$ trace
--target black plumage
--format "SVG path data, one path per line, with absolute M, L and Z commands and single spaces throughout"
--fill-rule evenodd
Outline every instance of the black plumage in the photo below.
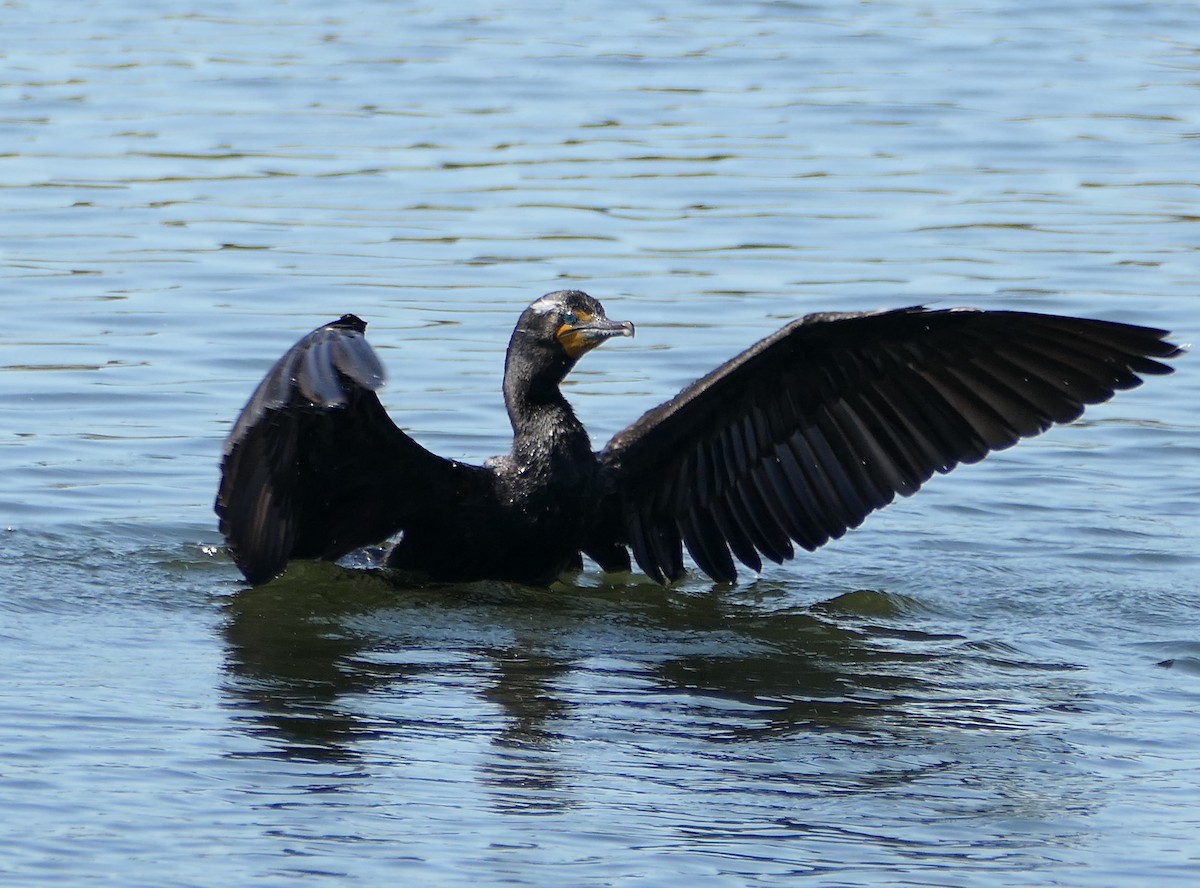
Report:
M 497 579 L 546 584 L 588 555 L 607 571 L 629 569 L 629 550 L 644 573 L 660 583 L 684 575 L 684 547 L 702 571 L 722 583 L 736 579 L 735 560 L 758 572 L 764 557 L 776 563 L 841 536 L 898 495 L 910 495 L 932 476 L 1078 417 L 1086 407 L 1172 369 L 1161 362 L 1181 353 L 1163 330 L 1105 321 L 1008 311 L 902 309 L 867 313 L 814 313 L 789 324 L 649 411 L 597 452 L 558 386 L 581 356 L 610 337 L 634 335 L 632 323 L 609 321 L 598 301 L 580 291 L 561 291 L 539 298 L 522 313 L 512 336 L 505 363 L 504 394 L 515 438 L 511 452 L 476 467 L 433 455 L 393 424 L 375 395 L 385 376 L 358 318 L 350 314 L 305 336 L 275 364 L 247 404 L 226 441 L 216 508 L 230 553 L 249 581 L 268 581 L 295 558 L 335 559 L 363 546 L 395 538 L 386 563 L 446 580 Z

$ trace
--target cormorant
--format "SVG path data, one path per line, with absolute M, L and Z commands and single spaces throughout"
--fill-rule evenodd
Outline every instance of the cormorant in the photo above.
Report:
M 1181 354 L 1163 330 L 1106 321 L 1021 312 L 913 307 L 873 312 L 811 314 L 793 321 L 648 412 L 596 452 L 559 385 L 583 354 L 611 338 L 634 335 L 633 323 L 609 320 L 599 302 L 581 291 L 548 293 L 523 310 L 508 346 L 502 388 L 514 435 L 511 452 L 475 466 L 431 454 L 392 422 L 376 394 L 385 371 L 364 336 L 366 323 L 350 313 L 304 336 L 272 367 L 242 412 L 226 440 L 216 511 L 233 560 L 252 584 L 270 580 L 296 558 L 336 559 L 360 548 L 400 536 L 387 552 L 385 563 L 443 580 L 495 579 L 546 585 L 587 555 L 607 571 L 630 570 L 629 550 L 645 574 L 660 584 L 684 575 L 684 546 L 700 569 L 719 583 L 736 580 L 735 558 L 757 573 L 764 557 L 778 563 L 794 555 L 794 544 L 813 551 L 901 495 L 911 495 L 935 472 L 945 472 L 1079 416 L 1084 408 L 1172 369 L 1159 361 Z

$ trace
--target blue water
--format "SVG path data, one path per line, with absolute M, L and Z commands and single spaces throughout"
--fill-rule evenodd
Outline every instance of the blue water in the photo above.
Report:
M 773 885 L 804 874 L 825 885 L 1193 884 L 1200 876 L 1200 600 L 1197 596 L 1200 484 L 1195 357 L 1074 424 L 933 483 L 832 546 L 719 591 L 697 576 L 670 590 L 586 571 L 574 585 L 543 592 L 499 585 L 402 589 L 327 565 L 301 565 L 267 588 L 248 590 L 223 552 L 211 511 L 221 440 L 263 371 L 300 334 L 349 310 L 362 316 L 391 377 L 384 399 L 401 425 L 437 453 L 478 461 L 508 446 L 498 378 L 512 321 L 533 297 L 566 286 L 587 289 L 639 331 L 586 357 L 568 391 L 598 443 L 714 365 L 803 312 L 926 303 L 1075 313 L 1163 326 L 1195 343 L 1200 322 L 1197 234 L 1200 8 L 1190 3 L 660 3 L 617 6 L 383 2 L 169 5 L 121 1 L 0 6 L 0 652 L 0 880 L 6 884 L 281 885 L 303 880 L 340 884 Z

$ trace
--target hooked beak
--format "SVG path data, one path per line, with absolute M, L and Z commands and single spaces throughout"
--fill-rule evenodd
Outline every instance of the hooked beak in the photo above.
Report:
M 558 329 L 556 336 L 560 344 L 569 357 L 577 359 L 608 339 L 616 337 L 633 337 L 636 329 L 631 321 L 613 321 L 603 317 L 581 317 L 573 324 L 564 324 Z

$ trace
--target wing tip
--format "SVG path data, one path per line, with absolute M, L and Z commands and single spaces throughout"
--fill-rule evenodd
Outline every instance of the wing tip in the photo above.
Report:
M 325 327 L 351 331 L 361 335 L 365 333 L 368 323 L 356 315 L 351 313 L 346 313 L 336 320 L 325 325 Z

